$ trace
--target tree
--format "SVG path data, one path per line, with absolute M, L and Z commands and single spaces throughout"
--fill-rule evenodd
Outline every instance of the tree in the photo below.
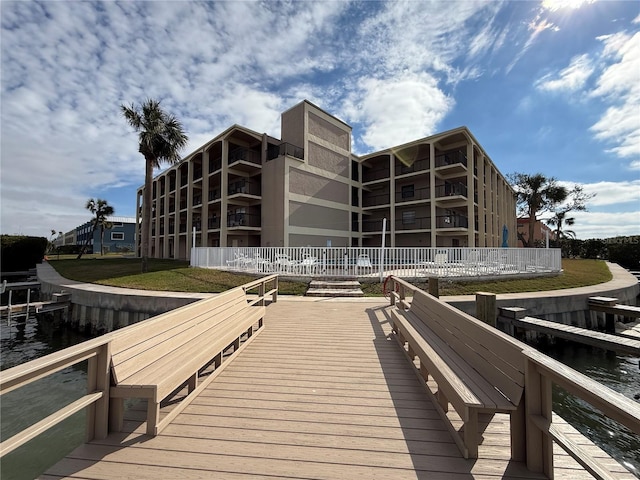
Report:
M 575 222 L 574 218 L 567 217 L 568 213 L 574 211 L 586 211 L 586 202 L 597 194 L 586 194 L 581 185 L 575 185 L 571 188 L 559 184 L 555 178 L 546 176 L 540 173 L 532 175 L 521 173 L 513 173 L 508 176 L 510 182 L 516 191 L 518 216 L 525 216 L 529 217 L 528 232 L 528 239 L 518 232 L 518 237 L 527 248 L 534 245 L 534 231 L 539 215 L 550 212 L 554 215 L 546 222 L 556 227 L 556 236 L 559 241 L 563 233 L 562 225 L 572 226 Z M 567 234 L 575 232 L 567 230 Z
M 575 224 L 575 218 L 566 216 L 568 212 L 563 209 L 554 212 L 554 215 L 549 219 L 545 222 L 551 227 L 555 227 L 554 230 L 555 238 L 559 241 L 564 239 L 575 238 L 575 232 L 571 230 L 565 229 L 564 230 L 563 225 L 570 227 Z
M 104 233 L 105 229 L 109 229 L 113 227 L 113 223 L 109 221 L 106 220 L 106 218 L 100 222 L 101 236 L 101 250 L 100 255 L 102 256 L 104 252 Z
M 145 157 L 145 183 L 143 197 L 143 204 L 141 236 L 142 273 L 148 272 L 148 256 L 150 236 L 150 225 L 152 213 L 152 191 L 153 169 L 159 168 L 161 163 L 166 162 L 170 164 L 177 163 L 180 159 L 179 153 L 186 146 L 188 139 L 181 124 L 176 117 L 165 112 L 161 109 L 159 100 L 148 99 L 141 104 L 140 110 L 133 104 L 129 107 L 121 104 L 121 111 L 127 121 L 139 135 L 139 152 Z
M 80 259 L 85 252 L 98 226 L 102 228 L 108 223 L 107 218 L 108 216 L 112 216 L 115 212 L 114 208 L 108 204 L 107 200 L 99 199 L 94 199 L 92 198 L 87 201 L 85 208 L 89 210 L 93 215 L 91 222 L 91 233 L 87 237 L 83 246 L 78 254 L 77 259 Z

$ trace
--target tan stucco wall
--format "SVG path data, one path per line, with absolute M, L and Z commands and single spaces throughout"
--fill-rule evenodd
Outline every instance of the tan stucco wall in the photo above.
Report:
M 300 103 L 282 114 L 281 119 L 281 134 L 282 142 L 289 143 L 299 147 L 304 148 L 305 137 L 304 133 L 305 129 L 305 103 Z
M 350 150 L 350 130 L 335 125 L 325 120 L 311 112 L 309 112 L 309 133 L 345 150 Z
M 314 166 L 335 174 L 348 178 L 350 161 L 348 157 L 311 142 L 309 142 L 308 147 L 309 152 L 308 153 L 309 165 Z
M 289 206 L 289 225 L 293 227 L 301 227 L 334 230 L 343 230 L 348 231 L 350 227 L 350 214 L 348 211 L 317 205 L 300 203 L 294 201 L 290 201 Z
M 349 187 L 347 184 L 294 168 L 290 168 L 290 192 L 320 199 L 347 204 L 349 203 Z

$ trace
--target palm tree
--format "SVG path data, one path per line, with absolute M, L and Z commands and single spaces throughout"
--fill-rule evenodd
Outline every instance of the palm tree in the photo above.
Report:
M 105 229 L 110 229 L 113 227 L 113 223 L 105 218 L 103 218 L 99 225 L 101 230 L 101 250 L 100 255 L 102 256 L 104 252 L 104 233 Z
M 139 152 L 144 156 L 146 165 L 145 174 L 145 183 L 143 197 L 143 204 L 141 236 L 142 273 L 148 272 L 148 259 L 150 232 L 150 225 L 152 213 L 152 190 L 153 168 L 159 168 L 161 163 L 166 162 L 170 164 L 177 163 L 180 159 L 179 152 L 186 146 L 188 139 L 180 122 L 172 115 L 166 113 L 161 109 L 159 100 L 148 99 L 141 104 L 140 110 L 133 104 L 129 107 L 121 104 L 121 111 L 126 120 L 139 133 Z
M 115 214 L 115 209 L 109 205 L 107 201 L 102 199 L 94 199 L 92 198 L 87 201 L 85 208 L 89 210 L 93 215 L 91 222 L 91 233 L 87 237 L 83 246 L 82 247 L 77 259 L 80 259 L 85 252 L 98 226 L 104 229 L 104 225 L 108 224 L 107 217 Z
M 547 226 L 555 227 L 554 232 L 556 240 L 561 243 L 563 239 L 575 238 L 575 232 L 567 229 L 563 229 L 563 224 L 569 227 L 575 225 L 575 218 L 571 217 L 566 217 L 568 211 L 563 210 L 559 210 L 554 213 L 553 217 L 547 220 Z
M 534 233 L 538 214 L 544 212 L 551 210 L 557 205 L 565 201 L 569 193 L 565 187 L 558 185 L 555 178 L 549 178 L 540 173 L 531 175 L 520 173 L 514 173 L 508 177 L 516 192 L 519 214 L 528 216 L 529 220 L 528 227 L 528 238 L 526 239 L 519 235 L 520 239 L 526 247 L 534 246 Z

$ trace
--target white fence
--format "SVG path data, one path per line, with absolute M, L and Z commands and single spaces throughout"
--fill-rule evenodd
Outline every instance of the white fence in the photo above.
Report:
M 561 253 L 559 249 L 507 248 L 395 248 L 317 247 L 197 247 L 191 250 L 191 266 L 257 273 L 275 273 L 292 276 L 377 277 L 381 279 L 391 274 L 405 278 L 434 277 L 470 277 L 535 273 L 552 273 L 561 271 Z

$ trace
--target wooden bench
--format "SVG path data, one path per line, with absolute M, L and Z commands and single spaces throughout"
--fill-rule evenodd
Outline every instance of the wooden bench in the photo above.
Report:
M 255 305 L 249 302 L 243 287 L 238 287 L 207 299 L 201 300 L 115 332 L 111 347 L 110 430 L 121 431 L 123 426 L 124 398 L 147 398 L 147 434 L 156 435 L 219 373 L 224 351 L 230 346 L 234 346 L 234 356 L 239 352 L 241 336 L 247 335 L 247 341 L 254 338 L 254 324 L 258 327 L 257 333 L 261 332 L 266 308 L 262 303 Z M 186 384 L 189 394 L 160 421 L 160 403 Z M 198 374 L 206 366 L 214 363 L 216 370 L 198 385 Z
M 511 454 L 514 461 L 526 459 L 524 403 L 523 399 L 525 362 L 522 353 L 524 346 L 501 332 L 458 310 L 421 290 L 415 290 L 409 310 L 398 308 L 392 310 L 393 328 L 402 347 L 415 368 L 415 356 L 419 359 L 418 376 L 426 382 L 430 376 L 437 385 L 437 391 L 433 392 L 428 388 L 436 407 L 452 432 L 455 440 L 465 458 L 477 458 L 479 442 L 478 413 L 509 413 L 511 421 Z M 449 403 L 463 422 L 462 430 L 458 433 L 447 415 Z

